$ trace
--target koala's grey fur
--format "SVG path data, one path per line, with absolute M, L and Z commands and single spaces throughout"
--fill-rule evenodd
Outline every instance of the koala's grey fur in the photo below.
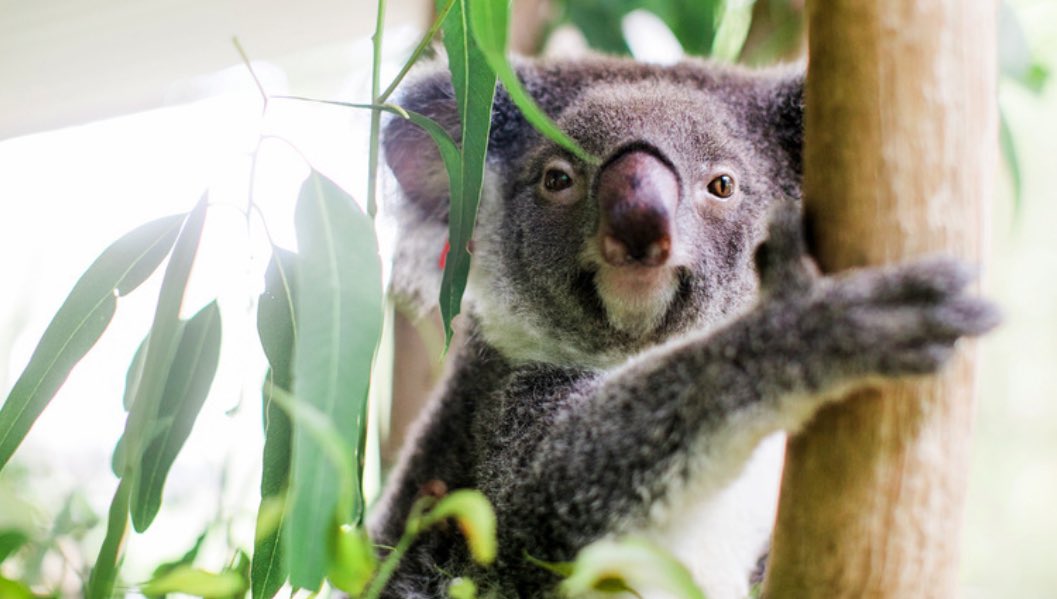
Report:
M 771 526 L 777 472 L 771 472 L 763 510 L 746 507 L 757 492 L 740 482 L 758 445 L 770 434 L 797 429 L 834 393 L 872 377 L 933 373 L 946 360 L 959 336 L 981 334 L 998 321 L 991 305 L 963 293 L 970 277 L 955 261 L 937 260 L 820 278 L 805 256 L 799 218 L 802 74 L 798 68 L 755 72 L 695 61 L 664 68 L 605 58 L 519 64 L 518 74 L 542 108 L 603 165 L 586 165 L 531 129 L 502 89 L 497 94 L 464 326 L 468 334 L 450 375 L 409 441 L 371 526 L 379 544 L 395 545 L 414 499 L 439 481 L 448 489 L 478 488 L 490 498 L 498 516 L 500 557 L 490 569 L 474 567 L 455 529 L 429 531 L 402 562 L 385 596 L 407 598 L 444 597 L 451 576 L 468 575 L 499 597 L 548 597 L 556 594 L 557 577 L 525 560 L 569 561 L 586 543 L 633 531 L 666 542 L 684 557 L 711 599 L 743 597 Z M 593 188 L 599 170 L 630 148 L 659 158 L 679 180 L 670 267 L 659 281 L 672 291 L 644 307 L 600 296 L 603 266 L 596 246 L 600 215 Z M 393 120 L 384 133 L 386 157 L 400 184 L 402 232 L 394 285 L 408 297 L 432 302 L 440 280 L 438 258 L 446 238 L 448 194 L 442 163 L 428 136 L 406 121 Z M 407 87 L 401 105 L 439 120 L 458 140 L 458 118 L 448 77 L 440 70 L 420 77 Z M 541 197 L 541 166 L 556 155 L 572 165 L 584 191 L 575 202 L 558 205 Z M 735 174 L 738 190 L 726 203 L 709 198 L 702 185 L 718 170 Z M 643 322 L 613 315 L 624 308 Z M 731 517 L 758 520 L 735 526 Z

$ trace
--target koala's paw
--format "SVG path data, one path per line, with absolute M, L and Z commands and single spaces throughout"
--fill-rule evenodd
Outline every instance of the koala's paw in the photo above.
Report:
M 754 262 L 763 293 L 775 297 L 788 296 L 806 293 L 818 277 L 818 270 L 806 252 L 801 214 L 799 204 L 791 200 L 782 200 L 772 208 L 768 220 L 767 238 L 757 247 L 754 256 Z
M 974 272 L 961 262 L 947 258 L 931 258 L 904 265 L 886 268 L 866 269 L 828 280 L 815 300 L 823 321 L 831 318 L 831 342 L 827 344 L 837 361 L 852 366 L 853 374 L 892 376 L 934 373 L 949 359 L 959 338 L 981 335 L 997 326 L 1001 319 L 997 307 L 987 300 L 969 295 L 966 289 L 975 277 Z

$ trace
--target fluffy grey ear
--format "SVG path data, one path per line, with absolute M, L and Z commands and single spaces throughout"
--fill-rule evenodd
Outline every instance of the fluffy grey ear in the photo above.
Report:
M 383 131 L 382 142 L 385 160 L 395 176 L 400 189 L 389 197 L 387 207 L 396 219 L 398 230 L 393 269 L 392 288 L 395 299 L 405 308 L 416 314 L 423 314 L 437 302 L 443 270 L 443 262 L 448 234 L 448 217 L 450 198 L 447 174 L 436 145 L 426 132 L 409 121 L 398 117 L 392 117 Z M 461 138 L 458 111 L 448 72 L 442 63 L 430 71 L 419 75 L 404 87 L 397 104 L 408 110 L 420 113 L 436 121 L 458 142 Z
M 766 113 L 764 121 L 767 128 L 764 134 L 776 139 L 780 149 L 787 160 L 787 164 L 798 180 L 802 174 L 802 155 L 804 112 L 803 105 L 805 72 L 803 64 L 779 68 L 763 91 Z

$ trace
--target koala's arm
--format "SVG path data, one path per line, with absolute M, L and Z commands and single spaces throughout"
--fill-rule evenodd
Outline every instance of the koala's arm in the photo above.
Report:
M 756 253 L 764 294 L 756 308 L 721 329 L 665 344 L 604 375 L 585 379 L 567 398 L 548 397 L 545 387 L 534 400 L 550 408 L 545 418 L 524 414 L 512 396 L 502 420 L 506 430 L 514 431 L 493 454 L 492 464 L 520 464 L 518 468 L 495 469 L 484 481 L 499 513 L 501 550 L 514 562 L 527 553 L 544 560 L 571 560 L 576 549 L 605 534 L 644 521 L 651 506 L 683 480 L 707 481 L 702 493 L 718 490 L 738 474 L 760 440 L 776 430 L 799 428 L 835 392 L 868 379 L 934 372 L 948 358 L 958 337 L 980 334 L 997 324 L 997 315 L 990 303 L 964 294 L 971 274 L 953 260 L 931 260 L 891 268 L 859 270 L 836 278 L 817 277 L 804 262 L 795 211 L 787 210 L 773 221 L 770 241 Z

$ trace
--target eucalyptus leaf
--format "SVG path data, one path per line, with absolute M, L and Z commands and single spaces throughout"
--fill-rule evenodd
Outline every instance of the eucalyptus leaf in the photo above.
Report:
M 461 123 L 461 177 L 450 180 L 451 202 L 449 216 L 449 240 L 450 248 L 441 282 L 440 309 L 445 330 L 446 342 L 450 343 L 452 332 L 451 321 L 461 312 L 461 302 L 469 272 L 471 257 L 468 249 L 476 219 L 482 184 L 491 122 L 491 112 L 496 84 L 496 76 L 470 31 L 470 0 L 457 0 L 443 24 L 444 44 L 448 54 L 448 62 Z
M 1001 151 L 1009 171 L 1013 189 L 1013 205 L 1015 214 L 1019 214 L 1022 206 L 1022 178 L 1019 157 L 1016 147 L 1015 138 L 1010 127 L 1006 113 L 1000 105 L 999 110 L 999 136 Z
M 365 411 L 371 366 L 381 332 L 383 316 L 381 266 L 373 222 L 341 188 L 314 170 L 302 186 L 295 214 L 299 253 L 296 282 L 296 336 L 293 383 L 295 395 L 326 418 L 332 429 L 339 431 L 346 445 L 353 449 L 352 464 L 360 463 L 358 452 L 366 428 Z M 342 498 L 341 481 L 344 475 L 359 481 L 360 472 L 338 472 L 317 437 L 294 418 L 288 514 L 285 531 L 290 560 L 290 581 L 296 588 L 319 589 L 327 569 L 326 540 L 335 521 L 360 521 L 364 503 L 357 484 L 351 503 Z
M 22 530 L 5 530 L 0 532 L 0 564 L 12 554 L 17 551 L 28 542 L 29 538 Z
M 132 477 L 132 497 L 144 497 L 139 487 L 144 483 L 137 471 L 146 448 L 159 428 L 160 420 L 167 417 L 159 415 L 160 406 L 180 339 L 183 325 L 179 315 L 184 293 L 200 240 L 208 206 L 207 197 L 203 196 L 190 213 L 176 242 L 162 282 L 145 356 L 143 371 L 126 422 L 122 445 L 122 455 L 118 461 L 124 466 L 122 478 Z M 147 513 L 139 509 L 133 516 L 135 528 L 142 533 L 150 522 L 141 519 Z
M 271 598 L 278 592 L 288 576 L 288 565 L 283 546 L 283 499 L 288 485 L 291 454 L 291 424 L 288 416 L 272 399 L 269 385 L 262 394 L 265 438 L 262 460 L 261 501 L 258 514 L 251 570 L 251 594 L 254 599 Z M 287 390 L 292 389 L 292 366 L 296 335 L 295 316 L 295 304 L 296 254 L 275 247 L 265 277 L 265 288 L 258 301 L 257 329 L 262 346 L 269 363 L 268 379 L 273 386 Z M 277 511 L 269 506 L 280 506 Z
M 477 599 L 477 586 L 471 579 L 459 577 L 452 580 L 448 587 L 448 596 L 452 599 Z
M 674 598 L 685 599 L 706 599 L 704 592 L 697 586 L 688 570 L 670 554 L 645 539 L 629 538 L 621 540 L 600 540 L 580 550 L 574 562 L 572 574 L 561 583 L 561 591 L 570 597 L 600 591 L 616 592 L 631 589 L 640 592 L 647 590 L 659 590 Z
M 126 374 L 125 390 L 123 396 L 123 407 L 126 412 L 129 410 L 134 400 L 136 391 L 142 376 L 147 347 L 149 342 L 149 333 L 141 342 L 133 356 L 132 360 Z
M 157 438 L 151 440 L 143 454 L 138 473 L 136 492 L 132 498 L 131 511 L 133 524 L 137 531 L 145 530 L 156 516 L 160 507 L 165 480 L 172 465 L 187 439 L 210 389 L 218 366 L 221 338 L 221 320 L 218 304 L 214 301 L 202 309 L 183 326 L 178 347 L 168 370 L 168 376 L 158 409 L 157 420 L 170 422 Z
M 6 464 L 40 414 L 54 396 L 73 368 L 97 341 L 111 320 L 116 309 L 116 297 L 126 295 L 146 280 L 162 262 L 174 243 L 184 215 L 174 215 L 147 223 L 125 235 L 106 249 L 80 278 L 46 329 L 29 362 L 0 408 L 0 470 Z
M 238 596 L 245 592 L 247 583 L 243 575 L 233 570 L 226 570 L 219 573 L 214 573 L 189 566 L 180 566 L 154 579 L 141 586 L 141 592 L 149 597 L 163 595 L 169 593 L 182 593 L 210 599 Z
M 754 0 L 726 0 L 722 2 L 723 10 L 721 18 L 712 43 L 710 55 L 714 58 L 727 62 L 735 62 L 741 54 L 751 26 Z
M 999 9 L 998 32 L 998 57 L 1000 73 L 1005 77 L 1014 81 L 1036 94 L 1041 93 L 1049 76 L 1048 70 L 1040 61 L 1031 49 L 1017 13 L 1009 2 L 1002 2 Z
M 335 528 L 331 535 L 331 552 L 332 558 L 328 578 L 332 586 L 353 596 L 360 596 L 375 572 L 377 565 L 374 550 L 364 528 L 344 525 Z
M 0 598 L 7 599 L 38 599 L 32 591 L 27 585 L 20 581 L 12 580 L 0 575 Z
M 472 556 L 479 563 L 485 565 L 492 563 L 497 554 L 496 517 L 493 509 L 487 498 L 479 491 L 471 489 L 459 489 L 444 497 L 422 518 L 421 527 L 428 528 L 450 517 L 456 521 L 466 540 Z
M 121 479 L 109 507 L 106 533 L 97 558 L 90 575 L 85 592 L 87 599 L 110 599 L 113 593 L 122 551 L 127 532 L 129 515 L 129 505 L 132 488 L 130 479 Z
M 509 3 L 505 0 L 471 0 L 471 23 L 473 35 L 487 62 L 527 121 L 548 138 L 564 147 L 585 162 L 593 163 L 597 160 L 580 147 L 578 143 L 563 132 L 548 115 L 543 112 L 525 89 L 506 57 L 506 53 L 509 13 Z
M 152 579 L 155 579 L 174 570 L 179 567 L 192 565 L 197 557 L 205 540 L 208 535 L 208 530 L 201 532 L 190 548 L 180 557 L 175 560 L 169 561 L 158 565 L 152 572 Z

